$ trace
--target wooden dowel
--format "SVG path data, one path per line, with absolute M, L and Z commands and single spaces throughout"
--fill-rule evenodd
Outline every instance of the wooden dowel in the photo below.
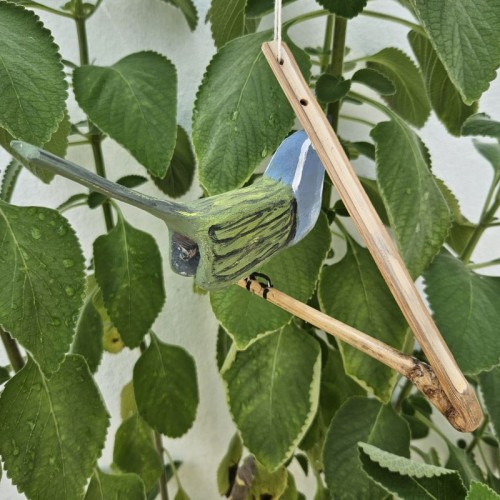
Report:
M 281 54 L 281 61 L 277 60 L 277 42 L 263 43 L 262 50 L 271 68 L 303 127 L 306 131 L 335 187 L 344 203 L 390 289 L 435 372 L 445 392 L 456 410 L 461 413 L 468 429 L 475 429 L 481 423 L 483 416 L 477 397 L 460 370 L 436 326 L 402 260 L 395 245 L 366 194 L 336 135 L 304 79 L 288 47 L 283 43 Z
M 269 302 L 320 329 L 390 367 L 413 382 L 414 384 L 448 420 L 457 430 L 465 432 L 470 430 L 459 412 L 457 412 L 443 390 L 435 374 L 430 366 L 414 357 L 406 355 L 379 340 L 372 337 L 317 310 L 274 288 L 267 289 L 255 280 L 241 280 L 236 284 L 263 298 L 266 290 L 265 299 Z

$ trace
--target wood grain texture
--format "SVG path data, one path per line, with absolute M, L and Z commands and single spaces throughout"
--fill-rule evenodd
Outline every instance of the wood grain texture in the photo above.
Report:
M 277 42 L 263 43 L 262 49 L 269 64 L 303 127 L 309 136 L 325 168 L 383 276 L 428 359 L 449 401 L 463 423 L 460 430 L 471 431 L 478 427 L 483 417 L 482 411 L 474 392 L 463 375 L 436 326 L 402 260 L 394 243 L 368 198 L 357 177 L 335 133 L 304 79 L 288 47 L 284 43 L 281 62 L 277 60 Z

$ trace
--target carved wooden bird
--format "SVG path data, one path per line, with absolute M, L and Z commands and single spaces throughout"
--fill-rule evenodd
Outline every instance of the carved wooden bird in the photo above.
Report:
M 324 169 L 305 132 L 299 131 L 286 138 L 278 148 L 262 177 L 249 186 L 187 203 L 179 203 L 153 198 L 110 181 L 81 167 L 30 144 L 20 141 L 12 141 L 11 146 L 23 161 L 32 166 L 42 168 L 70 179 L 105 195 L 138 207 L 165 221 L 170 231 L 170 263 L 174 272 L 186 276 L 195 276 L 196 285 L 209 290 L 220 289 L 247 276 L 279 251 L 300 241 L 314 226 L 320 211 Z

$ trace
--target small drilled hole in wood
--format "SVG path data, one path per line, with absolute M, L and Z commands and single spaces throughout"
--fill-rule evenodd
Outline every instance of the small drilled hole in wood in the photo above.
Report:
M 280 60 L 279 58 L 279 63 L 280 65 L 284 65 L 284 60 L 282 57 Z
M 308 105 L 308 101 L 305 99 L 300 99 L 300 101 L 299 101 L 302 106 L 306 106 Z

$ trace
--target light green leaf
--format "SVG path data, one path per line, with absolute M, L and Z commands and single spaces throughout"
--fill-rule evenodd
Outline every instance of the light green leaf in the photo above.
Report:
M 233 39 L 239 37 L 243 34 L 245 23 L 245 14 L 246 0 L 211 0 L 210 19 L 212 35 L 216 46 L 219 49 Z
M 315 89 L 318 100 L 325 103 L 335 102 L 340 100 L 349 92 L 351 85 L 351 80 L 346 80 L 342 77 L 337 77 L 331 74 L 325 73 L 318 78 Z
M 56 370 L 70 346 L 84 290 L 84 260 L 79 243 L 70 225 L 57 211 L 40 207 L 19 207 L 0 202 L 0 284 L 0 324 L 31 353 L 44 372 L 52 372 Z
M 395 118 L 391 121 L 379 123 L 371 132 L 376 144 L 377 180 L 402 257 L 412 277 L 417 278 L 426 268 L 441 248 L 447 237 L 451 224 L 451 214 L 445 199 L 436 183 L 430 169 L 430 159 L 428 151 L 418 135 L 409 128 L 402 120 Z
M 282 495 L 282 500 L 299 500 L 299 495 L 296 484 L 294 476 L 287 469 L 287 475 L 286 488 Z
M 295 325 L 290 325 L 253 343 L 247 350 L 238 352 L 222 374 L 226 384 L 230 410 L 245 445 L 268 470 L 275 470 L 289 458 L 307 430 L 315 414 L 318 402 L 321 366 L 321 358 L 319 346 L 316 341 Z
M 428 96 L 431 104 L 437 116 L 451 134 L 459 136 L 461 132 L 461 126 L 466 119 L 477 111 L 477 103 L 467 105 L 464 103 L 460 94 L 450 79 L 446 70 L 437 55 L 430 41 L 423 35 L 414 31 L 410 31 L 408 38 L 413 51 L 417 59 L 423 75 Z
M 189 137 L 183 128 L 178 125 L 176 143 L 172 159 L 168 168 L 166 176 L 162 179 L 152 176 L 153 181 L 160 190 L 172 198 L 177 198 L 187 193 L 193 181 L 195 168 L 195 160 Z
M 322 265 L 330 246 L 330 232 L 326 216 L 321 214 L 315 227 L 302 241 L 288 249 L 285 249 L 258 270 L 270 277 L 274 286 L 278 289 L 305 303 L 313 294 Z M 237 286 L 233 286 L 210 294 L 211 306 L 218 320 L 233 339 L 239 349 L 243 349 L 260 336 L 280 328 L 289 322 L 292 315 Z M 235 314 L 235 311 L 245 311 L 245 318 L 243 322 L 240 314 Z M 294 274 L 289 274 L 292 269 Z
M 383 98 L 388 104 L 395 111 L 405 120 L 418 127 L 423 126 L 430 113 L 430 106 L 425 89 L 423 78 L 412 60 L 404 53 L 398 49 L 388 47 L 373 55 L 366 57 L 368 68 L 375 70 L 383 75 L 390 80 L 394 85 L 397 91 L 392 95 L 387 95 Z
M 139 415 L 133 415 L 122 422 L 116 433 L 115 438 L 113 454 L 113 459 L 116 466 L 123 472 L 135 473 L 140 476 L 144 483 L 147 492 L 151 490 L 159 478 L 163 470 L 161 462 L 157 452 L 154 446 L 153 431 Z
M 445 467 L 449 469 L 458 471 L 465 486 L 468 488 L 472 481 L 477 481 L 484 482 L 484 478 L 481 470 L 476 463 L 472 454 L 473 453 L 468 453 L 463 449 L 454 446 L 448 443 L 448 447 L 449 455 Z
M 0 104 L 0 126 L 16 138 L 41 146 L 46 143 L 57 129 L 64 115 L 67 86 L 60 55 L 51 35 L 33 12 L 9 2 L 0 1 L 0 45 L 2 49 L 0 56 L 0 94 L 2 98 Z
M 120 414 L 122 421 L 138 413 L 137 405 L 136 404 L 134 391 L 133 380 L 124 385 L 121 391 L 120 396 Z
M 464 123 L 462 127 L 462 135 L 468 136 L 473 135 L 487 136 L 496 138 L 500 140 L 500 122 L 494 120 L 484 113 L 478 113 L 468 118 Z
M 500 393 L 500 366 L 496 366 L 490 371 L 479 374 L 479 378 L 480 386 L 486 408 L 496 436 L 500 439 L 500 399 L 498 396 Z
M 496 176 L 500 175 L 500 142 L 488 143 L 481 142 L 474 139 L 473 142 L 474 146 L 479 153 L 490 163 L 493 168 L 494 172 Z
M 361 460 L 364 470 L 372 479 L 389 493 L 396 495 L 402 499 L 412 500 L 417 499 L 461 500 L 465 498 L 465 489 L 457 472 L 444 468 L 413 461 L 405 457 L 398 456 L 366 443 L 359 443 Z
M 466 500 L 500 500 L 500 495 L 498 494 L 484 483 L 480 482 L 473 481 L 468 492 L 467 493 Z
M 317 0 L 317 2 L 332 13 L 343 17 L 351 19 L 360 14 L 367 4 L 367 0 Z
M 243 450 L 243 444 L 238 433 L 236 433 L 232 438 L 228 446 L 228 450 L 222 459 L 217 469 L 217 481 L 218 491 L 220 495 L 229 496 L 232 486 L 231 479 L 235 474 L 242 456 Z
M 352 77 L 353 82 L 361 83 L 373 89 L 381 95 L 392 95 L 396 92 L 396 88 L 391 79 L 384 76 L 384 74 L 376 70 L 368 68 L 362 68 L 355 72 Z
M 408 425 L 389 405 L 384 406 L 375 400 L 357 396 L 348 400 L 337 412 L 332 420 L 325 444 L 324 453 L 325 479 L 330 491 L 335 493 L 339 499 L 353 499 L 364 498 L 372 500 L 385 498 L 385 492 L 377 486 L 363 473 L 359 459 L 358 441 L 367 441 L 376 446 L 383 446 L 386 450 L 403 455 L 409 456 L 409 449 L 410 435 Z
M 165 176 L 174 151 L 176 136 L 177 79 L 175 66 L 164 56 L 153 52 L 137 52 L 126 57 L 109 67 L 87 66 L 78 67 L 74 72 L 73 83 L 76 100 L 84 111 L 99 128 L 127 149 L 151 173 L 161 178 Z
M 424 276 L 425 289 L 436 323 L 463 372 L 467 374 L 476 374 L 482 371 L 489 370 L 500 362 L 500 337 L 496 326 L 500 324 L 500 278 L 480 275 L 470 270 L 459 260 L 450 254 L 444 253 L 438 255 Z
M 352 241 L 349 245 L 347 254 L 340 262 L 324 268 L 321 276 L 318 295 L 322 311 L 398 349 L 403 347 L 407 328 L 407 324 L 390 291 L 368 251 Z M 370 388 L 380 400 L 388 401 L 397 378 L 395 373 L 386 366 L 362 353 L 353 347 L 339 343 L 346 373 L 359 382 L 362 386 Z
M 162 0 L 177 7 L 181 10 L 191 30 L 194 31 L 197 25 L 198 19 L 198 13 L 196 8 L 192 0 Z
M 294 114 L 285 96 L 264 57 L 261 50 L 262 43 L 270 40 L 272 32 L 266 31 L 245 36 L 231 41 L 216 54 L 210 63 L 198 93 L 193 115 L 193 143 L 198 161 L 200 182 L 209 194 L 216 194 L 242 186 L 250 177 L 256 166 L 278 146 L 292 126 L 294 118 Z M 307 80 L 309 74 L 310 61 L 305 53 L 291 44 L 291 48 Z
M 146 333 L 148 332 L 161 309 L 165 300 L 165 294 L 163 281 L 161 256 L 154 238 L 147 233 L 136 229 L 120 217 L 115 227 L 106 235 L 100 236 L 94 243 L 95 275 L 102 292 L 105 306 L 110 317 L 119 332 L 124 343 L 129 347 L 137 347 Z
M 287 470 L 285 466 L 282 466 L 275 470 L 271 471 L 267 470 L 263 465 L 256 461 L 256 473 L 249 492 L 249 498 L 255 499 L 272 498 L 282 499 L 287 485 Z
M 84 486 L 94 467 L 103 447 L 109 418 L 97 388 L 83 358 L 75 355 L 69 355 L 56 373 L 48 380 L 31 359 L 6 385 L 0 399 L 0 451 L 8 475 L 20 491 L 26 493 L 28 498 L 51 499 L 80 499 Z
M 500 64 L 500 39 L 497 35 L 500 28 L 500 9 L 498 4 L 489 0 L 462 0 L 437 2 L 424 0 L 411 0 L 430 39 L 450 78 L 463 97 L 464 102 L 468 104 L 478 100 L 483 92 L 489 87 L 489 82 L 495 78 L 495 71 Z
M 134 373 L 133 377 L 135 397 L 139 413 L 155 430 L 170 437 L 180 437 L 191 427 L 194 421 L 199 400 L 195 364 L 193 358 L 182 348 L 160 342 L 155 335 L 151 335 L 151 342 L 148 348 L 141 356 L 134 367 Z
M 143 482 L 139 476 L 135 474 L 107 474 L 98 469 L 96 469 L 92 477 L 85 496 L 83 500 L 145 500 L 146 496 L 145 487 Z

